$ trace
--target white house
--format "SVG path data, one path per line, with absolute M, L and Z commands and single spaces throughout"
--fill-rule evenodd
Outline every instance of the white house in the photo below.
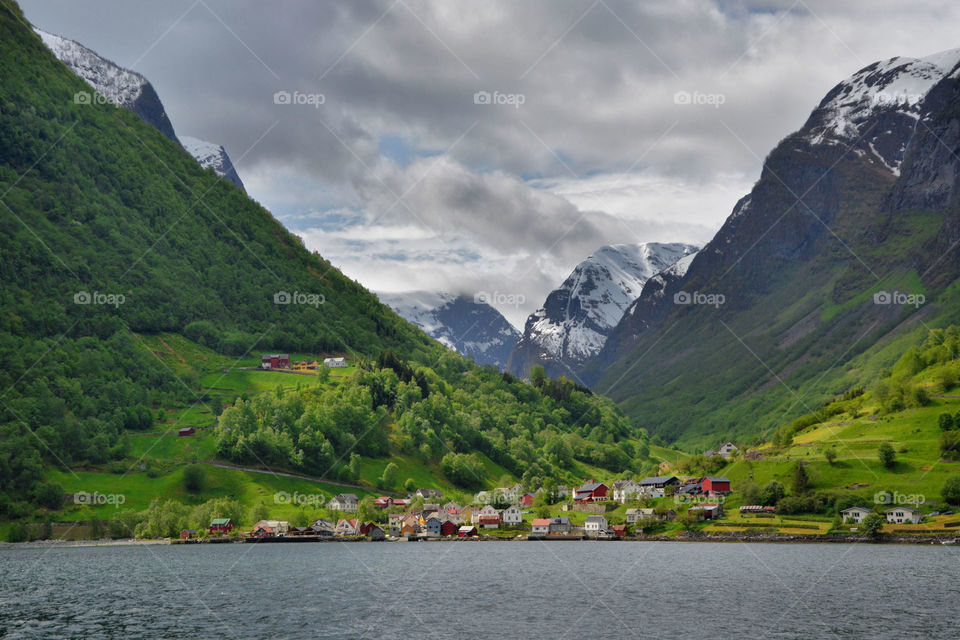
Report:
M 739 451 L 737 446 L 730 442 L 726 442 L 718 448 L 718 454 L 725 458 L 728 458 Z
M 355 494 L 350 493 L 346 494 L 339 494 L 327 503 L 327 507 L 332 510 L 336 511 L 355 512 L 358 506 L 358 498 Z
M 358 535 L 359 531 L 359 524 L 357 519 L 342 519 L 337 522 L 335 532 L 339 536 L 351 536 Z
M 886 510 L 886 520 L 888 523 L 903 524 L 919 524 L 922 519 L 922 515 L 919 510 L 911 507 L 899 506 Z
M 641 495 L 641 487 L 635 480 L 618 480 L 613 483 L 613 500 L 622 504 L 629 500 L 637 500 Z
M 597 536 L 602 531 L 606 531 L 608 528 L 608 521 L 604 516 L 596 515 L 592 515 L 587 518 L 585 522 L 584 529 L 588 536 Z
M 863 519 L 875 512 L 871 509 L 857 506 L 842 510 L 841 515 L 844 522 L 851 520 L 857 524 L 861 523 Z
M 520 509 L 515 505 L 511 505 L 500 512 L 501 514 L 503 524 L 507 526 L 519 526 L 523 521 Z
M 532 520 L 532 535 L 547 535 L 549 534 L 551 519 L 549 518 L 542 518 Z
M 680 482 L 675 476 L 662 476 L 660 477 L 651 477 L 645 478 L 639 482 L 640 491 L 644 495 L 656 498 L 661 498 L 666 495 L 667 487 L 676 485 Z
M 343 357 L 337 357 L 335 358 L 325 358 L 323 362 L 326 367 L 331 368 L 344 368 L 348 366 L 347 360 Z
M 471 515 L 471 524 L 479 524 L 481 516 L 498 516 L 499 512 L 493 506 L 488 504 L 481 509 L 472 511 L 474 512 Z

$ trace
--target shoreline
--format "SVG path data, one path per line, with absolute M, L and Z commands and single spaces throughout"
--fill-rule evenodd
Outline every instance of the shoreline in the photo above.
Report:
M 70 540 L 40 540 L 21 542 L 0 542 L 0 550 L 27 549 L 152 546 L 157 545 L 168 545 L 251 544 L 327 543 L 336 542 L 385 542 L 389 543 L 406 542 L 567 542 L 576 541 L 605 543 L 634 542 L 727 543 L 810 544 L 875 544 L 879 545 L 902 544 L 952 546 L 943 542 L 956 539 L 931 536 L 884 536 L 877 538 L 833 534 L 823 535 L 776 534 L 760 535 L 753 534 L 748 536 L 728 535 L 634 536 L 617 539 L 597 539 L 574 537 L 555 538 L 533 537 L 513 538 L 485 537 L 465 539 L 451 538 L 421 538 L 412 540 L 392 539 L 373 541 L 362 538 L 320 538 L 238 539 L 221 540 L 215 539 L 183 541 L 176 539 L 130 539 Z

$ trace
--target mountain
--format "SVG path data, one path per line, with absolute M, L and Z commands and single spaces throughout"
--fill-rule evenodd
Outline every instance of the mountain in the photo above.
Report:
M 438 344 L 305 246 L 266 210 L 238 189 L 204 169 L 177 144 L 130 111 L 96 100 L 74 101 L 89 86 L 52 55 L 12 0 L 0 0 L 0 223 L 0 517 L 1 522 L 57 517 L 90 518 L 89 505 L 64 504 L 64 493 L 101 490 L 172 498 L 176 510 L 212 498 L 245 500 L 244 471 L 201 471 L 211 482 L 184 490 L 189 463 L 200 460 L 286 470 L 379 490 L 398 491 L 409 483 L 438 479 L 467 492 L 489 487 L 505 475 L 538 487 L 549 479 L 568 483 L 653 465 L 645 437 L 608 400 L 566 381 L 542 380 L 535 386 L 473 363 Z M 349 367 L 315 374 L 259 370 L 262 353 L 285 352 L 312 359 L 345 355 Z M 187 440 L 176 437 L 183 425 L 197 429 Z M 590 415 L 590 432 L 579 422 L 582 415 Z
M 443 293 L 421 292 L 377 293 L 379 299 L 402 317 L 414 324 L 443 344 L 463 355 L 470 356 L 479 364 L 488 364 L 504 368 L 515 343 L 520 336 L 519 332 L 492 306 L 468 296 Z
M 758 438 L 772 426 L 813 409 L 853 386 L 874 384 L 896 355 L 922 339 L 927 327 L 947 326 L 959 316 L 957 278 L 960 274 L 960 162 L 954 150 L 960 148 L 960 49 L 919 59 L 899 57 L 869 65 L 833 88 L 813 111 L 800 130 L 786 137 L 766 158 L 757 184 L 736 206 L 714 238 L 692 260 L 685 270 L 646 288 L 611 333 L 602 351 L 585 366 L 583 375 L 596 391 L 610 395 L 632 416 L 663 439 L 697 445 L 718 438 Z
M 644 284 L 650 277 L 696 251 L 696 246 L 678 243 L 643 243 L 603 246 L 576 267 L 560 286 L 548 295 L 543 306 L 527 318 L 523 334 L 510 356 L 508 370 L 518 376 L 526 376 L 534 364 L 542 364 L 550 376 L 565 375 L 569 377 L 588 359 L 602 348 L 608 334 L 617 324 L 626 308 L 639 296 Z
M 200 164 L 204 168 L 212 168 L 217 175 L 228 180 L 245 191 L 243 184 L 223 146 L 188 136 L 181 136 L 181 142 L 183 146 Z
M 223 147 L 215 144 L 188 137 L 178 140 L 171 122 L 156 91 L 150 82 L 141 74 L 121 67 L 75 41 L 34 28 L 34 30 L 56 57 L 84 80 L 109 102 L 134 112 L 171 140 L 181 142 L 184 148 L 205 168 L 213 168 L 217 174 L 229 180 L 242 189 L 243 185 Z M 96 95 L 81 90 L 73 98 L 78 101 L 95 101 Z

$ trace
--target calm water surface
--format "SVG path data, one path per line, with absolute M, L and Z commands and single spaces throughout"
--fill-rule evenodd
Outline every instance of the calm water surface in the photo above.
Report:
M 939 546 L 540 542 L 446 543 L 344 543 L 20 549 L 0 550 L 0 636 L 7 638 L 438 638 L 595 638 L 602 637 L 709 639 L 732 638 L 960 638 L 960 626 L 953 621 L 960 612 L 960 548 Z

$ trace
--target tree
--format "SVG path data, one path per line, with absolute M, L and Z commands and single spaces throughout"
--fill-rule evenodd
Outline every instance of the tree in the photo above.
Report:
M 761 492 L 761 503 L 766 506 L 775 506 L 779 500 L 783 498 L 785 494 L 785 490 L 781 484 L 775 481 L 772 481 L 766 485 Z
M 942 492 L 943 499 L 948 503 L 952 505 L 960 505 L 960 474 L 949 478 L 944 485 Z
M 404 487 L 405 491 L 412 493 L 416 488 L 416 481 L 412 478 L 408 478 L 404 483 Z
M 873 513 L 865 517 L 858 526 L 858 531 L 872 537 L 876 537 L 879 536 L 885 521 L 884 517 L 877 513 Z
M 544 385 L 546 378 L 545 368 L 542 365 L 538 364 L 532 367 L 530 371 L 530 378 L 532 386 L 539 388 Z
M 390 462 L 385 467 L 381 477 L 381 486 L 388 489 L 392 489 L 396 484 L 398 480 L 399 468 L 395 463 Z
M 677 516 L 676 521 L 680 523 L 684 530 L 688 531 L 693 530 L 700 521 L 700 514 L 696 511 L 691 511 L 687 511 L 682 513 Z
M 205 486 L 205 470 L 199 465 L 190 465 L 185 469 L 183 479 L 185 489 L 191 493 L 198 493 L 202 492 Z
M 948 431 L 954 429 L 954 418 L 948 413 L 941 413 L 938 417 L 938 424 L 939 428 L 943 431 Z
M 828 448 L 824 453 L 825 458 L 830 465 L 832 466 L 837 458 L 837 454 L 835 448 Z
M 885 468 L 892 469 L 895 464 L 896 453 L 892 446 L 888 443 L 882 443 L 878 449 L 878 459 Z
M 792 486 L 793 494 L 798 495 L 802 494 L 808 491 L 810 482 L 806 472 L 805 467 L 801 462 L 797 462 L 795 468 Z

